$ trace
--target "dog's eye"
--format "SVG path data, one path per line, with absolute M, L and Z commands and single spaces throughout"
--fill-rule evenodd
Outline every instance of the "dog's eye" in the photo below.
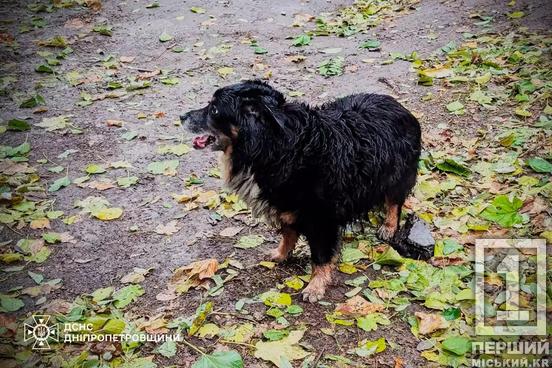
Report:
M 218 115 L 218 108 L 217 110 L 216 106 L 212 106 L 211 109 L 211 114 L 214 116 Z

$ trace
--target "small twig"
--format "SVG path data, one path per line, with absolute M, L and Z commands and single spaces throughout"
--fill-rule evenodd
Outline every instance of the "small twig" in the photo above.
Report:
M 206 355 L 206 353 L 204 352 L 198 347 L 189 342 L 185 339 L 182 339 L 181 343 L 182 342 L 186 345 L 202 355 Z
M 154 72 L 155 70 L 139 67 L 134 67 L 126 65 L 123 65 L 124 68 L 138 71 L 143 72 Z
M 5 224 L 6 227 L 15 233 L 21 236 L 24 236 L 24 234 L 14 229 L 8 225 Z
M 219 342 L 224 343 L 240 345 L 252 348 L 255 348 L 255 345 L 250 344 L 241 342 L 236 342 L 220 339 L 222 340 L 218 340 Z
M 322 348 L 322 349 L 317 355 L 314 361 L 313 362 L 312 368 L 316 368 L 324 352 L 324 348 Z

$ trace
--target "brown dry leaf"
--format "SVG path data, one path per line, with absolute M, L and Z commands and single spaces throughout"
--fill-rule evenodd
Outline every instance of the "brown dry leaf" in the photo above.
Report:
M 132 63 L 135 59 L 135 57 L 133 56 L 121 56 L 119 60 L 121 61 L 119 62 L 126 63 Z
M 219 234 L 220 236 L 225 237 L 233 237 L 237 235 L 237 234 L 244 228 L 239 226 L 237 227 L 228 227 L 222 230 Z
M 444 267 L 454 265 L 461 265 L 468 262 L 466 260 L 460 257 L 433 257 L 430 262 L 432 266 L 439 267 Z
M 197 198 L 199 194 L 195 192 L 187 191 L 182 194 L 174 194 L 172 195 L 175 200 L 179 203 L 186 203 L 191 201 Z
M 177 277 L 181 272 L 185 272 L 189 277 L 193 277 L 197 275 L 197 277 L 201 280 L 208 278 L 210 278 L 215 274 L 219 267 L 219 262 L 215 259 L 205 259 L 207 260 L 195 261 L 188 265 L 175 270 L 175 274 L 173 278 Z
M 152 317 L 147 320 L 144 318 L 137 321 L 136 323 L 139 330 L 145 330 L 149 334 L 154 334 L 152 335 L 161 334 L 165 334 L 168 332 L 167 323 L 163 315 L 159 315 Z
M 448 328 L 449 324 L 444 318 L 444 317 L 438 314 L 425 313 L 421 312 L 416 312 L 415 315 L 418 319 L 419 325 L 418 323 L 419 333 L 425 335 L 426 335 L 438 330 Z
M 206 191 L 198 193 L 197 200 L 197 202 L 204 204 L 208 202 L 215 196 L 218 196 L 218 193 L 216 191 L 210 190 L 211 191 Z
M 178 296 L 175 292 L 174 288 L 158 293 L 155 298 L 159 301 L 170 301 L 176 299 Z
M 156 69 L 156 70 L 145 72 L 138 75 L 137 78 L 139 80 L 147 80 L 153 78 L 153 77 L 158 75 L 162 73 L 161 72 L 159 69 Z
M 169 222 L 166 225 L 160 224 L 156 227 L 154 231 L 158 234 L 163 235 L 167 235 L 169 236 L 179 231 L 180 229 L 177 225 L 177 220 L 173 220 Z
M 30 228 L 33 229 L 39 229 L 50 228 L 50 223 L 49 219 L 45 218 L 41 218 L 33 220 L 30 223 Z
M 130 283 L 137 284 L 145 280 L 145 276 L 148 274 L 151 269 L 147 269 L 139 268 L 135 267 L 132 272 L 126 275 L 121 278 L 121 283 Z
M 101 191 L 113 188 L 117 187 L 116 186 L 114 182 L 107 180 L 93 180 L 95 181 L 87 182 L 77 185 L 80 187 L 95 189 Z
M 106 125 L 110 127 L 122 127 L 125 123 L 124 121 L 118 120 L 113 120 L 109 119 L 107 120 L 106 121 Z
M 287 61 L 289 62 L 296 63 L 300 63 L 304 61 L 305 61 L 306 57 L 302 55 L 294 55 L 286 58 Z
M 162 300 L 172 300 L 175 293 L 185 293 L 191 288 L 204 287 L 207 291 L 209 288 L 209 280 L 219 268 L 219 262 L 215 259 L 205 259 L 207 260 L 197 261 L 186 266 L 176 269 L 168 285 L 168 290 L 157 295 L 155 299 Z
M 154 112 L 155 119 L 156 118 L 162 118 L 166 116 L 166 113 L 161 111 L 156 111 L 158 112 Z
M 292 26 L 295 27 L 301 27 L 307 23 L 315 19 L 315 16 L 305 13 L 297 13 L 299 14 L 295 14 L 294 19 Z
M 85 23 L 79 18 L 72 18 L 65 22 L 64 27 L 64 28 L 73 29 L 80 29 L 84 27 L 85 25 Z
M 360 295 L 357 295 L 347 300 L 345 303 L 338 304 L 335 311 L 340 313 L 344 315 L 359 316 L 366 315 L 371 313 L 380 312 L 384 310 L 384 306 L 380 304 L 377 304 L 369 302 Z
M 74 244 L 76 243 L 76 239 L 71 235 L 67 232 L 63 232 L 65 233 L 59 233 L 59 238 L 61 243 L 70 243 Z
M 403 359 L 399 357 L 394 357 L 394 363 L 395 361 L 394 368 L 403 368 L 405 367 L 405 363 Z
M 94 11 L 98 11 L 101 10 L 102 7 L 101 0 L 85 0 L 85 5 Z

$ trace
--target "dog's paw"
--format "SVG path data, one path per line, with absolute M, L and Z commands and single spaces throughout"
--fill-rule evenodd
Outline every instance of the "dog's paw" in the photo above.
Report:
M 269 251 L 269 256 L 271 261 L 278 262 L 282 262 L 286 260 L 288 258 L 289 254 L 285 254 L 278 248 L 276 248 Z
M 311 282 L 302 292 L 303 296 L 303 300 L 312 303 L 314 303 L 322 299 L 325 293 L 325 287 L 322 286 L 318 283 L 313 283 Z
M 387 227 L 388 226 L 383 225 L 378 229 L 377 234 L 378 238 L 381 240 L 388 242 L 392 240 L 395 234 L 396 229 Z

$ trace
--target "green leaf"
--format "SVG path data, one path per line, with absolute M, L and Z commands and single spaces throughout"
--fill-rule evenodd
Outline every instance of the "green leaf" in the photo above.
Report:
M 527 164 L 536 172 L 541 173 L 552 173 L 552 163 L 542 158 L 538 157 L 534 157 L 527 160 Z
M 98 164 L 90 164 L 85 168 L 85 172 L 88 174 L 98 174 L 105 173 L 106 171 L 106 170 L 102 165 Z
M 130 177 L 123 177 L 117 178 L 117 183 L 120 187 L 125 188 L 127 188 L 138 183 L 139 179 L 138 177 L 132 176 Z
M 129 141 L 137 137 L 138 135 L 138 133 L 133 131 L 129 131 L 127 132 L 122 134 L 121 137 L 122 138 L 128 141 Z
M 508 228 L 523 222 L 523 217 L 517 212 L 523 205 L 523 201 L 516 197 L 514 197 L 511 201 L 507 195 L 498 195 L 493 201 L 481 214 L 481 217 L 487 220 L 492 221 L 504 228 Z
M 138 297 L 144 294 L 143 288 L 140 285 L 134 284 L 122 288 L 118 290 L 113 294 L 114 304 L 115 308 L 123 308 L 132 302 L 138 299 Z
M 5 312 L 14 312 L 24 307 L 25 304 L 20 299 L 8 296 L 9 295 L 0 294 L 0 311 Z
M 341 251 L 342 259 L 343 263 L 355 263 L 359 261 L 361 259 L 366 259 L 370 257 L 358 249 L 354 247 L 350 246 L 346 246 L 348 247 L 343 247 Z
M 364 340 L 359 347 L 355 349 L 355 353 L 359 356 L 364 357 L 368 357 L 385 350 L 387 346 L 384 338 L 383 337 L 373 341 L 371 340 Z
M 338 76 L 343 73 L 343 69 L 344 57 L 337 57 L 335 58 L 331 58 L 324 61 L 319 65 L 318 70 L 319 74 L 326 77 L 334 76 Z
M 265 238 L 261 235 L 245 235 L 247 236 L 242 236 L 236 244 L 234 244 L 234 247 L 242 249 L 247 249 L 256 247 L 262 244 L 265 240 Z
M 447 110 L 452 113 L 455 114 L 460 115 L 464 113 L 464 105 L 459 101 L 454 101 L 446 105 Z
M 381 313 L 371 313 L 365 316 L 359 317 L 356 320 L 358 327 L 363 330 L 368 332 L 376 330 L 378 325 L 388 325 L 391 323 L 388 317 Z
M 460 318 L 461 314 L 461 310 L 459 308 L 453 307 L 452 307 L 445 309 L 442 313 L 444 318 L 448 321 L 453 320 Z
M 39 64 L 35 69 L 36 72 L 43 73 L 54 73 L 54 71 L 49 65 L 43 64 Z
M 289 361 L 303 359 L 309 354 L 298 344 L 305 332 L 297 329 L 296 331 L 291 331 L 288 336 L 276 341 L 264 342 L 260 341 L 255 344 L 255 349 L 254 357 L 269 361 L 270 361 L 278 367 L 280 368 L 289 367 Z
M 371 50 L 369 51 L 374 51 L 379 49 L 381 45 L 381 42 L 377 40 L 373 39 L 369 39 L 365 41 L 360 45 L 361 48 L 365 48 Z
M 113 27 L 109 25 L 105 25 L 96 25 L 93 29 L 93 31 L 98 33 L 102 35 L 108 36 L 112 36 L 112 31 Z
M 189 326 L 188 335 L 191 336 L 195 335 L 203 324 L 208 316 L 212 311 L 213 307 L 213 303 L 209 301 L 209 302 L 202 304 L 197 308 L 192 322 L 190 328 Z
M 287 293 L 283 293 L 275 291 L 268 291 L 259 295 L 260 300 L 267 306 L 272 307 L 283 307 L 291 305 L 292 302 L 291 295 Z
M 173 39 L 173 36 L 165 32 L 163 32 L 159 37 L 159 41 L 161 42 L 165 42 L 169 41 Z
M 194 6 L 190 8 L 190 11 L 197 14 L 204 14 L 206 12 L 204 8 L 199 7 L 195 6 Z
M 166 145 L 160 146 L 157 150 L 158 153 L 163 154 L 173 154 L 179 156 L 181 156 L 185 154 L 190 152 L 192 150 L 191 147 L 185 144 L 180 144 L 176 145 Z
M 22 108 L 33 108 L 39 105 L 45 105 L 45 101 L 43 97 L 42 96 L 38 94 L 22 102 L 19 107 Z
M 158 175 L 164 175 L 173 176 L 177 174 L 176 170 L 179 165 L 179 160 L 166 160 L 164 161 L 159 161 L 148 164 L 147 169 L 151 174 Z
M 225 351 L 215 352 L 211 354 L 206 354 L 201 356 L 199 360 L 195 362 L 192 366 L 192 368 L 244 368 L 244 363 L 242 358 L 238 352 L 232 350 L 230 351 Z
M 257 47 L 254 48 L 254 53 L 257 54 L 264 54 L 268 53 L 268 50 L 265 48 L 257 46 Z
M 303 34 L 294 38 L 292 42 L 292 45 L 297 47 L 309 45 L 311 41 L 311 37 L 309 35 Z
M 176 355 L 177 349 L 176 343 L 174 341 L 170 340 L 165 342 L 153 351 L 167 358 L 170 358 Z
M 166 85 L 171 85 L 171 86 L 179 84 L 180 82 L 179 78 L 173 77 L 165 77 L 167 78 L 160 79 L 161 83 L 165 84 Z
M 108 298 L 113 294 L 114 288 L 112 287 L 108 287 L 104 288 L 101 288 L 94 291 L 91 295 L 93 299 L 94 302 L 97 303 L 104 300 Z
M 108 334 L 119 334 L 123 332 L 126 326 L 126 324 L 123 319 L 113 318 L 115 319 L 110 319 L 101 329 L 103 333 Z
M 27 121 L 19 119 L 12 119 L 8 121 L 7 125 L 7 129 L 13 131 L 25 131 L 30 130 L 31 126 L 30 125 Z
M 147 357 L 149 358 L 134 358 L 127 361 L 119 366 L 118 368 L 157 368 L 157 364 L 151 361 L 151 357 Z
M 459 163 L 452 159 L 447 158 L 441 162 L 438 163 L 434 166 L 438 169 L 445 172 L 449 172 L 454 173 L 458 175 L 466 177 L 467 175 L 468 177 L 471 172 L 471 170 L 465 166 Z
M 448 255 L 453 253 L 459 250 L 463 250 L 463 246 L 459 244 L 456 240 L 450 239 L 445 239 L 443 242 L 443 255 Z
M 272 330 L 263 331 L 263 335 L 267 340 L 272 341 L 277 341 L 289 335 L 289 331 L 287 330 L 282 330 L 270 329 Z
M 403 257 L 393 248 L 390 245 L 385 251 L 376 258 L 375 263 L 377 264 L 384 265 L 388 265 L 395 266 L 400 265 L 405 262 L 404 261 Z
M 470 339 L 460 336 L 453 336 L 445 339 L 442 343 L 442 347 L 445 351 L 461 356 L 465 354 L 469 351 L 471 351 L 471 343 Z
M 55 181 L 50 186 L 48 189 L 49 192 L 54 192 L 64 187 L 66 187 L 71 184 L 71 180 L 66 176 L 64 177 L 60 178 Z

